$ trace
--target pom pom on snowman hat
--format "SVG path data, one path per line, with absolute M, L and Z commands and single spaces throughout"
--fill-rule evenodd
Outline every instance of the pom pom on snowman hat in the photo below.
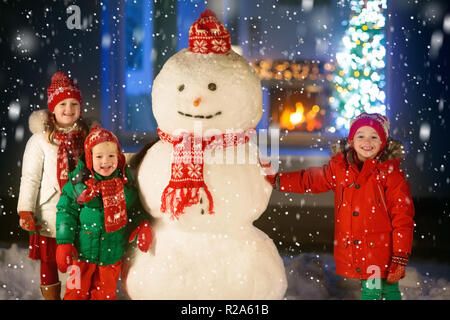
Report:
M 216 17 L 215 13 L 211 10 L 207 10 L 201 14 L 200 18 L 195 21 L 189 30 L 189 50 L 194 53 L 207 54 L 211 53 L 220 54 L 225 54 L 229 52 L 231 48 L 231 41 L 229 32 L 225 27 Z

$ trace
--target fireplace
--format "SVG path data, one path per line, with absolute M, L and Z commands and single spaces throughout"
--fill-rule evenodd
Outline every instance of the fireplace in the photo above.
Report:
M 270 111 L 270 126 L 280 128 L 280 130 L 285 130 L 297 132 L 316 132 L 332 126 L 330 122 L 331 118 L 331 112 L 329 104 L 331 95 L 331 89 L 332 73 L 334 66 L 329 63 L 325 63 L 318 61 L 307 61 L 261 60 L 252 64 L 261 80 L 263 86 L 269 91 Z
M 326 121 L 327 111 L 323 105 L 321 109 L 320 102 L 321 98 L 318 93 L 303 92 L 296 89 L 286 89 L 282 91 L 276 89 L 272 89 L 270 94 L 271 108 L 271 118 L 272 126 L 278 126 L 280 130 L 296 131 L 303 132 L 311 132 L 320 131 L 323 127 Z
M 311 136 L 321 136 L 334 133 L 333 114 L 330 105 L 332 99 L 332 73 L 334 69 L 334 65 L 315 60 L 311 61 L 260 60 L 253 63 L 254 68 L 261 80 L 262 86 L 267 90 L 268 96 L 265 108 L 269 108 L 269 128 L 279 128 L 282 133 L 286 133 L 286 139 L 283 139 L 285 144 L 292 144 L 296 146 L 306 146 Z

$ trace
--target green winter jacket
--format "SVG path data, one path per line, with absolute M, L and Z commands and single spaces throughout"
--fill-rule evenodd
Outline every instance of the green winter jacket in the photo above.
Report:
M 88 178 L 90 171 L 86 168 L 83 155 L 79 160 L 76 169 L 69 174 L 69 181 L 64 185 L 60 199 L 57 205 L 56 230 L 56 240 L 58 245 L 63 244 L 74 244 L 78 252 L 79 259 L 91 263 L 97 264 L 102 266 L 116 263 L 120 260 L 124 252 L 128 240 L 128 236 L 141 221 L 148 219 L 148 216 L 141 206 L 139 199 L 138 192 L 132 179 L 128 166 L 126 168 L 126 175 L 129 181 L 124 187 L 125 200 L 127 212 L 128 222 L 127 226 L 113 232 L 107 233 L 105 230 L 103 202 L 100 195 L 85 204 L 78 204 L 76 200 L 78 197 L 87 187 L 84 182 Z M 120 169 L 116 169 L 113 174 L 107 177 L 103 177 L 95 173 L 94 179 L 98 181 L 111 179 L 119 176 Z

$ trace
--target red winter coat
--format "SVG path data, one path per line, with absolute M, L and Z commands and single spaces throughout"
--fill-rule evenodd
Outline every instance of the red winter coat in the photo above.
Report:
M 333 156 L 329 162 L 322 167 L 311 167 L 304 170 L 279 174 L 280 192 L 319 193 L 333 190 L 335 194 L 335 229 L 334 256 L 336 264 L 336 272 L 340 275 L 351 278 L 366 279 L 371 276 L 386 278 L 392 255 L 396 253 L 410 253 L 412 244 L 414 221 L 414 208 L 409 186 L 402 171 L 399 167 L 403 150 L 402 144 L 389 138 L 388 143 L 379 160 L 366 160 L 360 173 L 353 159 L 353 149 L 344 148 L 348 145 L 346 140 L 341 141 L 334 145 Z

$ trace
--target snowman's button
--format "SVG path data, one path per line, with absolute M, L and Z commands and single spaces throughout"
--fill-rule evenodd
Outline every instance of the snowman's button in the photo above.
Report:
M 215 83 L 209 83 L 208 85 L 208 89 L 212 91 L 215 91 L 217 87 Z

